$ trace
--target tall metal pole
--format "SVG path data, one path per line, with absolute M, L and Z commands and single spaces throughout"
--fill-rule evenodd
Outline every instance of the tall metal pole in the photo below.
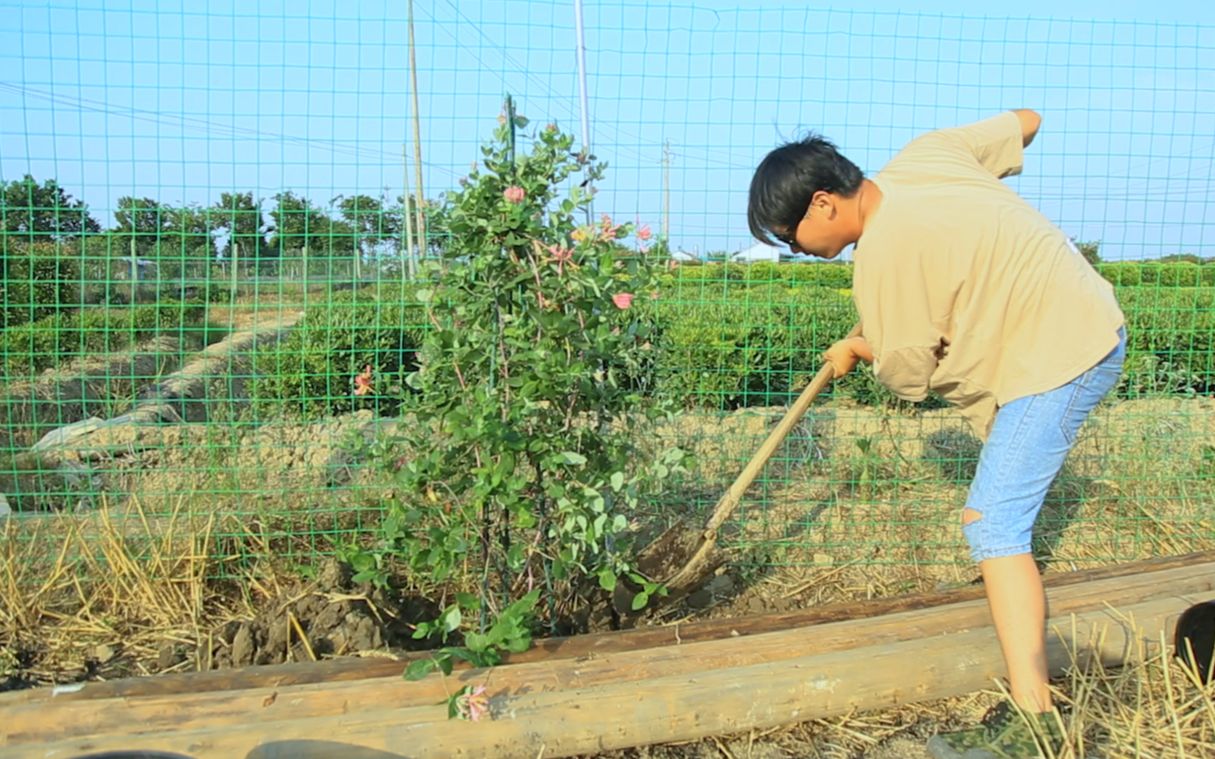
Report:
M 416 279 L 417 269 L 417 263 L 415 259 L 414 244 L 413 219 L 410 212 L 409 203 L 410 192 L 408 170 L 408 142 L 403 142 L 403 183 L 402 210 L 405 238 L 403 244 L 406 261 L 407 278 L 411 280 Z
M 590 133 L 590 125 L 585 48 L 585 37 L 582 0 L 574 0 L 576 27 L 576 52 L 579 75 L 580 101 L 581 109 L 582 153 L 589 158 L 592 149 Z M 593 215 L 593 192 L 595 188 L 591 187 L 592 196 L 586 207 L 586 215 L 588 225 Z
M 590 128 L 585 51 L 585 39 L 582 0 L 574 0 L 577 43 L 577 61 L 579 73 L 579 78 L 581 113 L 581 124 L 583 148 L 588 155 L 591 149 Z
M 669 246 L 670 224 L 670 156 L 669 140 L 664 144 L 663 161 L 663 207 L 662 238 Z
M 416 224 L 416 238 L 418 242 L 418 255 L 420 260 L 426 253 L 426 236 L 425 221 L 422 209 L 425 196 L 423 187 L 422 152 L 420 137 L 420 116 L 419 112 L 417 74 L 412 0 L 408 0 L 409 53 L 411 78 L 413 121 L 413 133 L 415 153 L 415 163 L 416 193 L 415 202 Z

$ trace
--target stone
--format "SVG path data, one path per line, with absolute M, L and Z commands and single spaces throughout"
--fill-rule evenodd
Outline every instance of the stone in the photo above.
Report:
M 172 668 L 184 660 L 184 656 L 178 646 L 172 642 L 166 641 L 159 646 L 157 660 L 158 669 L 165 670 Z
M 248 623 L 242 623 L 234 636 L 231 648 L 232 663 L 236 666 L 245 666 L 253 663 L 255 651 L 255 643 L 252 628 Z
M 717 598 L 729 597 L 735 592 L 736 586 L 733 578 L 727 574 L 722 574 L 712 579 L 705 588 Z
M 712 592 L 707 588 L 702 588 L 689 595 L 687 601 L 688 606 L 695 609 L 705 609 L 713 603 L 714 597 Z

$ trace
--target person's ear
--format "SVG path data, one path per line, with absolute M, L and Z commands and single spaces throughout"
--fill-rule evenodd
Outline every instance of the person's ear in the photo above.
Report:
M 834 218 L 836 211 L 836 199 L 834 194 L 821 190 L 814 193 L 811 200 L 810 211 L 816 215 L 821 214 L 825 218 L 829 219 Z

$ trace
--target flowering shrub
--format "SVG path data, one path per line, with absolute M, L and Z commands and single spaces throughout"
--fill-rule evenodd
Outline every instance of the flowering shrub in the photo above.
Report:
M 528 122 L 510 110 L 483 151 L 484 172 L 476 168 L 446 204 L 451 238 L 418 295 L 431 325 L 418 354 L 420 369 L 410 375 L 401 439 L 384 444 L 378 455 L 399 486 L 382 526 L 380 546 L 351 558 L 362 579 L 384 579 L 390 559 L 407 566 L 415 583 L 442 587 L 450 600 L 439 619 L 419 626 L 417 634 L 464 642 L 412 667 L 409 676 L 420 676 L 436 666 L 448 671 L 453 655 L 484 665 L 499 662 L 501 650 L 521 650 L 530 644 L 531 618 L 542 598 L 549 622 L 570 615 L 594 584 L 611 591 L 620 576 L 631 571 L 628 537 L 637 506 L 657 494 L 682 464 L 682 451 L 653 449 L 643 426 L 670 413 L 660 401 L 644 397 L 633 381 L 652 360 L 653 323 L 632 305 L 634 296 L 655 294 L 662 262 L 649 261 L 640 245 L 626 247 L 633 230 L 604 216 L 594 223 L 576 224 L 588 211 L 592 193 L 579 184 L 563 195 L 559 189 L 579 169 L 592 181 L 601 178 L 604 166 L 572 150 L 573 138 L 550 126 L 532 137 L 530 152 L 516 154 L 516 135 Z

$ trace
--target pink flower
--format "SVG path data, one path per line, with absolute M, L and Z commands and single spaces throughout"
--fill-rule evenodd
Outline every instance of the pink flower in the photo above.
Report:
M 559 275 L 563 273 L 564 265 L 572 260 L 573 250 L 555 244 L 547 247 L 548 251 L 553 258 L 557 265 Z
M 659 299 L 659 291 L 656 290 L 651 292 L 651 300 L 655 300 Z
M 489 699 L 484 685 L 478 685 L 464 695 L 457 697 L 457 709 L 460 716 L 471 721 L 477 721 L 489 713 Z
M 602 239 L 606 240 L 615 239 L 620 225 L 613 225 L 610 216 L 604 214 L 601 219 L 602 235 Z
M 611 298 L 616 307 L 622 310 L 626 310 L 631 306 L 634 296 L 632 293 L 618 293 Z
M 638 239 L 644 242 L 652 238 L 652 231 L 648 225 L 642 225 L 637 231 L 636 235 Z
M 550 132 L 550 133 L 558 131 L 557 123 L 549 123 L 546 128 L 546 131 Z
M 513 204 L 518 204 L 522 203 L 526 196 L 526 192 L 522 187 L 516 186 L 510 186 L 504 190 L 503 197 L 509 202 Z

